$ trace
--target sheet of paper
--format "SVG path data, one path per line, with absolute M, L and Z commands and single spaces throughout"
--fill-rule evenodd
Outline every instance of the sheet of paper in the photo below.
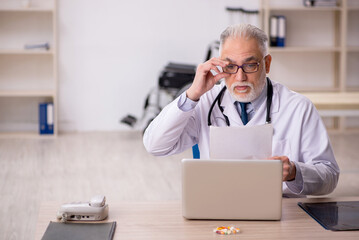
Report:
M 218 127 L 210 126 L 210 159 L 264 159 L 271 157 L 272 153 L 272 142 L 273 128 L 271 124 L 267 124 L 263 125 L 255 126 L 231 127 Z

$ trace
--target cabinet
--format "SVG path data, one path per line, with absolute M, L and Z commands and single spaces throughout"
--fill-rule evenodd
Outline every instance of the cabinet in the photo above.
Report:
M 32 0 L 28 1 L 16 0 L 2 0 L 0 3 L 0 117 L 0 137 L 17 136 L 39 136 L 39 103 L 44 102 L 50 102 L 54 104 L 54 132 L 53 136 L 57 136 L 57 111 L 58 107 L 57 102 L 57 90 L 58 86 L 57 71 L 57 31 L 56 0 Z M 25 49 L 25 44 L 35 44 L 40 42 L 48 42 L 50 46 L 49 50 L 43 49 Z
M 261 0 L 262 28 L 268 33 L 270 29 L 270 16 L 275 15 L 284 15 L 286 19 L 286 42 L 285 47 L 269 47 L 269 52 L 273 58 L 271 69 L 269 76 L 275 81 L 283 83 L 291 89 L 302 93 L 312 100 L 323 117 L 328 127 L 340 130 L 346 130 L 354 127 L 359 129 L 359 31 L 358 27 L 359 21 L 359 6 L 358 1 L 350 0 L 341 0 L 336 7 L 304 7 L 301 0 L 288 1 L 272 0 Z

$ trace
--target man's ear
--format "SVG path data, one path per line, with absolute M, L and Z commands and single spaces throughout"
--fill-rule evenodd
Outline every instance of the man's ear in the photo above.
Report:
M 270 54 L 268 54 L 265 58 L 265 63 L 266 73 L 268 74 L 270 70 L 270 66 L 271 64 L 272 58 Z

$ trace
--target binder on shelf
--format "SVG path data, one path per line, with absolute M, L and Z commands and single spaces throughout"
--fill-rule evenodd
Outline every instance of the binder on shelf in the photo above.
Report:
M 277 46 L 278 29 L 278 20 L 276 16 L 271 16 L 270 21 L 270 46 Z
M 270 46 L 273 47 L 283 47 L 285 46 L 286 30 L 286 17 L 281 15 L 279 16 L 271 16 L 270 19 Z
M 278 31 L 277 46 L 279 47 L 283 47 L 285 46 L 286 30 L 286 20 L 285 16 L 278 16 Z
M 54 134 L 54 108 L 53 103 L 40 103 L 39 106 L 39 133 L 42 134 Z

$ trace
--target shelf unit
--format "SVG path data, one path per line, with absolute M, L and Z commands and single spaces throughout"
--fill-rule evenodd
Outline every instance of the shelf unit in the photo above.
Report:
M 285 47 L 269 47 L 269 52 L 273 58 L 271 69 L 269 76 L 275 81 L 281 82 L 291 89 L 302 93 L 312 100 L 323 117 L 328 128 L 344 131 L 351 128 L 350 124 L 346 124 L 347 119 L 351 119 L 355 128 L 359 128 L 359 77 L 359 32 L 357 28 L 359 20 L 359 7 L 354 0 L 340 0 L 337 7 L 304 7 L 301 1 L 261 0 L 262 27 L 268 34 L 270 29 L 269 23 L 271 15 L 284 15 L 286 19 L 286 42 Z M 337 98 L 338 104 L 332 101 Z
M 57 136 L 58 131 L 57 116 L 58 103 L 57 98 L 58 80 L 57 75 L 57 0 L 29 0 L 28 2 L 20 0 L 2 0 L 0 3 L 0 108 L 0 137 L 52 137 Z M 54 104 L 54 135 L 39 135 L 39 102 L 50 102 Z M 25 44 L 37 43 L 39 42 L 47 42 L 51 45 L 49 50 L 43 49 L 24 49 Z

